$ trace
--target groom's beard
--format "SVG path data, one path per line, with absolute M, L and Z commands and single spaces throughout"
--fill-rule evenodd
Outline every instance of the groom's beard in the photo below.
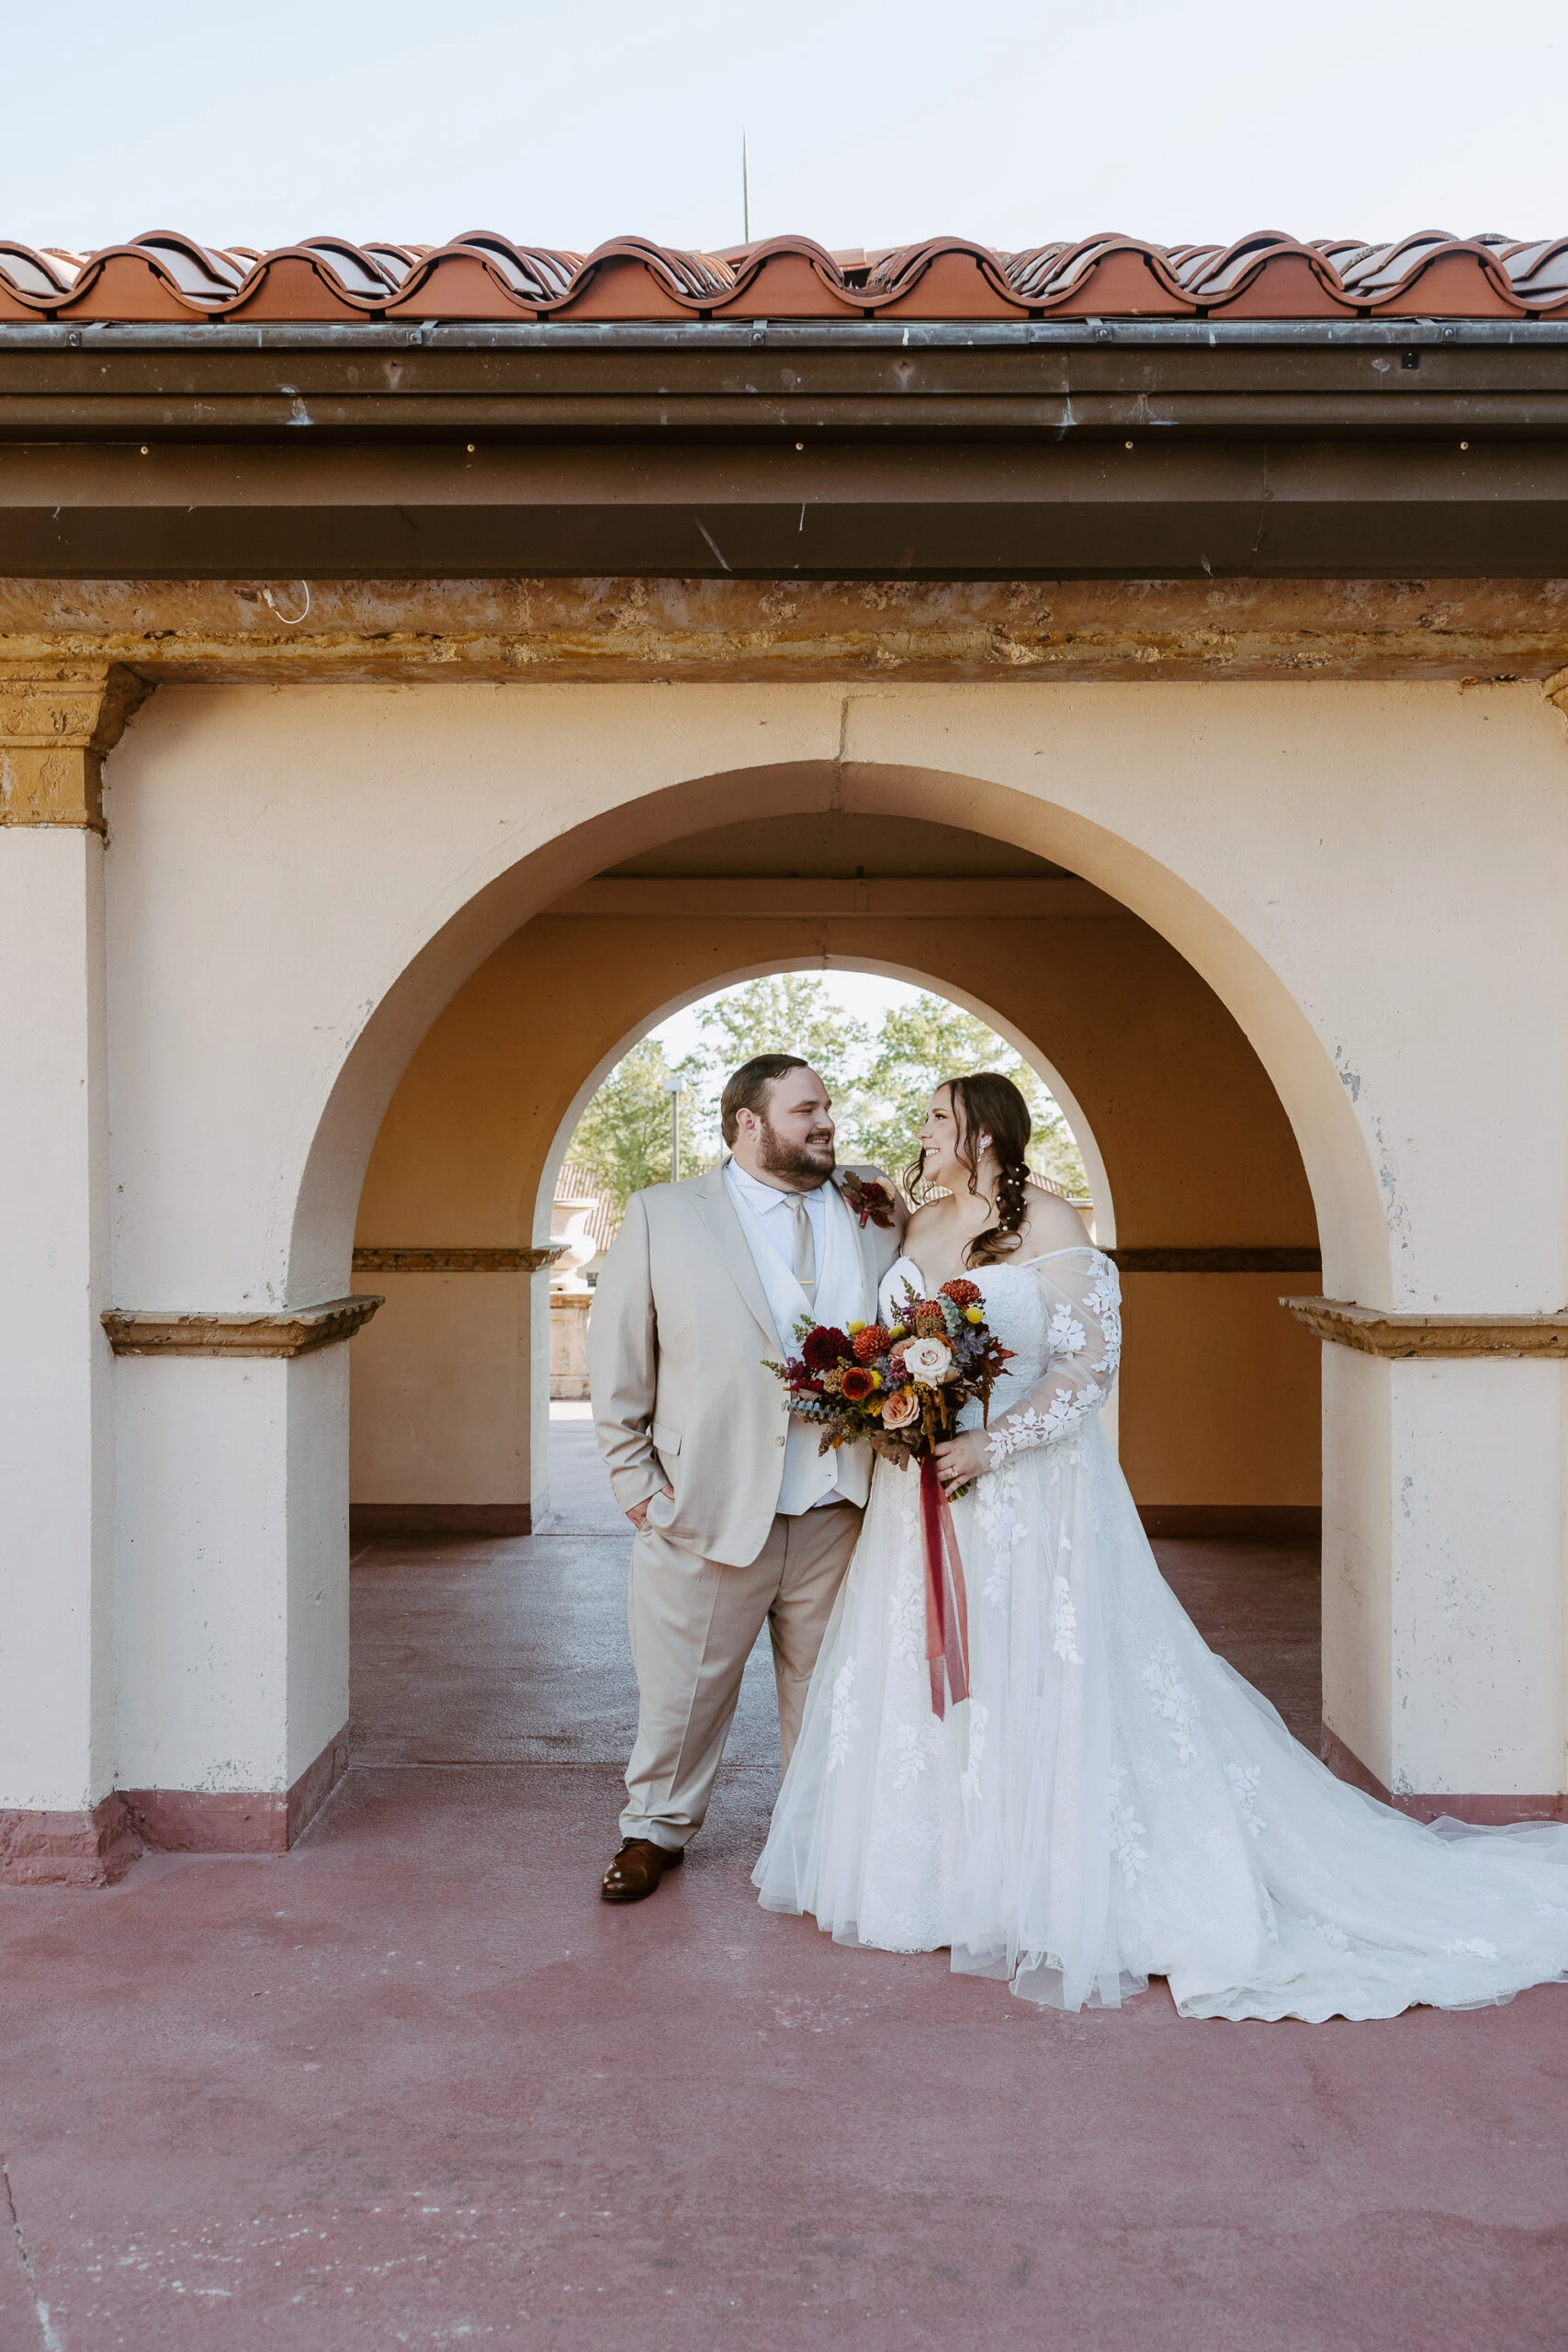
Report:
M 811 1130 L 803 1143 L 795 1144 L 781 1137 L 763 1117 L 757 1155 L 760 1167 L 770 1173 L 825 1180 L 835 1171 L 836 1159 L 832 1130 L 827 1129 Z

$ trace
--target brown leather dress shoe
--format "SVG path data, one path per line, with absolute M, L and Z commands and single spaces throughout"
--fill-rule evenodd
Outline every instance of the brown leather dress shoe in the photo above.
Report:
M 683 1860 L 683 1849 L 667 1849 L 647 1838 L 631 1838 L 624 1841 L 602 1879 L 602 1900 L 614 1904 L 632 1904 L 645 1899 L 656 1891 L 663 1875 Z

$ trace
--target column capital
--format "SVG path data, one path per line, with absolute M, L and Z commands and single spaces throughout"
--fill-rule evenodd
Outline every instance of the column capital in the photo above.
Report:
M 101 765 L 104 755 L 118 742 L 130 717 L 153 689 L 123 664 L 6 659 L 0 654 L 0 824 L 106 830 L 102 808 Z

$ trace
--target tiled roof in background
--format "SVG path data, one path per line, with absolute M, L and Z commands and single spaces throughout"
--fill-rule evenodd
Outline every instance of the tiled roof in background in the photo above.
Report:
M 1303 244 L 1280 232 L 1259 232 L 1231 245 L 1161 246 L 1111 233 L 1010 254 L 952 237 L 878 253 L 829 252 L 806 237 L 781 237 L 711 254 L 666 249 L 637 237 L 615 238 L 585 254 L 515 243 L 502 235 L 475 232 L 437 248 L 315 238 L 269 253 L 207 248 L 178 232 L 153 232 L 85 256 L 0 239 L 0 322 L 353 322 L 799 320 L 999 321 L 1031 318 L 1193 318 L 1325 321 L 1348 318 L 1524 319 L 1568 313 L 1568 237 L 1520 241 L 1495 233 L 1465 239 L 1428 230 L 1390 244 L 1334 238 Z

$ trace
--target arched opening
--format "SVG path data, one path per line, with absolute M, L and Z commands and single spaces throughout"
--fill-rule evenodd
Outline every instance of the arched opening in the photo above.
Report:
M 1434 1170 L 1450 1081 L 1411 1006 L 1426 991 L 1443 1040 L 1477 1035 L 1423 912 L 1389 896 L 1387 840 L 1361 865 L 1344 854 L 1347 825 L 1371 847 L 1387 781 L 1439 770 L 1461 838 L 1499 740 L 1498 717 L 1412 686 L 935 684 L 728 684 L 170 689 L 116 752 L 109 781 L 115 1280 L 122 1300 L 285 1318 L 349 1288 L 354 1238 L 431 1239 L 428 1222 L 371 1225 L 367 1168 L 393 1096 L 411 1102 L 455 1010 L 483 972 L 551 933 L 565 952 L 532 973 L 522 1042 L 565 1032 L 580 959 L 598 938 L 608 972 L 636 969 L 637 919 L 563 901 L 605 888 L 615 867 L 746 820 L 874 820 L 890 840 L 918 820 L 1023 851 L 1110 907 L 1080 911 L 1067 953 L 1008 959 L 1050 999 L 1016 1015 L 1086 1109 L 1111 1170 L 1120 1249 L 1156 1252 L 1127 1278 L 1150 1395 L 1190 1398 L 1235 1436 L 1231 1492 L 1273 1456 L 1221 1394 L 1279 1392 L 1277 1294 L 1313 1287 L 1295 1269 L 1212 1276 L 1171 1257 L 1213 1243 L 1265 1251 L 1321 1242 L 1327 1295 L 1396 1313 L 1554 1299 L 1505 1231 L 1481 1240 Z M 118 1707 L 125 1785 L 278 1792 L 310 1779 L 345 1718 L 348 1350 L 330 1348 L 266 1368 L 121 1365 Z M 1426 1373 L 1343 1345 L 1324 1355 L 1325 1687 L 1333 1729 L 1390 1786 L 1418 1790 L 1556 1787 L 1561 1692 L 1527 1626 L 1555 1622 L 1553 1442 L 1522 1434 L 1507 1369 Z M 622 1010 L 546 1080 L 520 1055 L 502 1078 L 536 1099 L 537 1165 L 486 1159 L 491 1189 L 434 1239 L 528 1246 L 545 1152 L 591 1070 L 657 1001 L 761 959 L 736 942 Z M 967 967 L 1018 938 L 997 888 L 960 922 L 944 872 L 894 944 L 853 951 L 931 972 L 931 941 L 961 944 L 964 969 L 931 973 L 1007 1015 L 1008 974 Z M 1507 1513 L 1421 1516 L 1402 1504 L 1460 1458 L 1483 1402 L 1495 1477 L 1530 1496 L 1530 1575 L 1520 1582 Z M 1142 1491 L 1160 1503 L 1220 1495 L 1200 1432 L 1173 1425 Z M 861 912 L 852 886 L 789 914 L 809 956 L 840 952 L 834 927 Z M 1234 1077 L 1199 1100 L 1181 1029 L 1239 1045 Z M 243 1464 L 254 1498 L 212 1524 L 209 1463 Z M 1438 1581 L 1460 1557 L 1477 1611 L 1450 1641 Z M 1244 1298 L 1253 1340 L 1228 1350 L 1205 1302 Z M 1150 1048 L 1136 1081 L 1096 1089 L 1128 1035 Z M 1124 1462 L 1137 1409 L 1136 1349 L 1122 1390 Z M 1537 751 L 1522 729 L 1508 752 L 1526 773 Z
M 355 1349 L 355 1528 L 379 1538 L 521 1539 L 549 1524 L 548 1277 L 531 1262 L 547 1246 L 556 1174 L 585 1103 L 628 1048 L 675 1011 L 754 975 L 857 968 L 911 982 L 971 1011 L 1018 1048 L 1060 1103 L 1089 1168 L 1101 1245 L 1128 1238 L 1128 1473 L 1156 1534 L 1305 1538 L 1318 1504 L 1317 1351 L 1277 1306 L 1280 1270 L 1251 1260 L 1295 1255 L 1294 1287 L 1314 1287 L 1316 1238 L 1309 1185 L 1279 1098 L 1236 1023 L 1200 977 L 1147 922 L 1052 859 L 965 826 L 830 808 L 809 821 L 791 811 L 678 833 L 565 889 L 498 945 L 450 1000 L 410 1059 L 372 1150 L 359 1215 L 356 1282 L 389 1294 L 388 1306 Z M 1277 1553 L 1252 1561 L 1255 1580 L 1280 1566 Z M 445 1253 L 441 1265 L 414 1265 L 419 1250 Z
M 1031 1164 L 1083 1209 L 1094 1234 L 1113 1243 L 1115 1216 L 1103 1159 L 1080 1104 L 1058 1099 L 1062 1081 L 1029 1037 L 1004 1035 L 991 1008 L 908 967 L 820 956 L 730 977 L 703 996 L 682 995 L 642 1023 L 596 1068 L 570 1107 L 546 1160 L 536 1214 L 536 1235 L 559 1252 L 549 1269 L 550 1493 L 558 1499 L 564 1472 L 574 1489 L 581 1484 L 580 1448 L 564 1449 L 561 1420 L 585 1420 L 588 1410 L 587 1328 L 596 1274 L 633 1191 L 715 1167 L 723 1156 L 718 1098 L 726 1072 L 755 1051 L 803 1052 L 826 1075 L 833 1099 L 840 1160 L 874 1164 L 898 1183 L 909 1165 L 915 1135 L 933 1085 L 959 1069 L 1003 1069 L 1020 1081 L 1035 1116 Z M 1105 1414 L 1114 1442 L 1115 1398 Z

